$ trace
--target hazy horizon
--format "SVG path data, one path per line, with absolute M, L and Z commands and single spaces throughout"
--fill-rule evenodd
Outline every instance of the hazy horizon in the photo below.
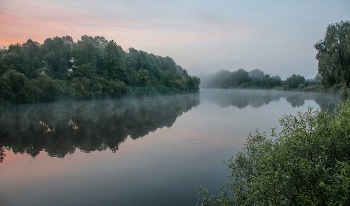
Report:
M 350 2 L 345 0 L 333 1 L 263 1 L 214 1 L 178 0 L 160 1 L 156 0 L 142 1 L 138 0 L 126 1 L 117 0 L 87 1 L 75 0 L 71 1 L 65 0 L 60 1 L 52 0 L 48 1 L 38 0 L 29 1 L 17 0 L 0 0 L 0 44 L 1 48 L 15 42 L 23 43 L 30 38 L 41 43 L 47 38 L 69 35 L 76 41 L 83 35 L 98 36 L 103 36 L 107 39 L 116 41 L 125 50 L 131 47 L 161 56 L 169 56 L 192 75 L 212 74 L 220 70 L 236 71 L 241 68 L 247 71 L 259 69 L 272 76 L 279 75 L 283 80 L 294 74 L 299 74 L 308 79 L 315 77 L 317 70 L 316 51 L 313 46 L 323 38 L 328 24 L 350 20 Z

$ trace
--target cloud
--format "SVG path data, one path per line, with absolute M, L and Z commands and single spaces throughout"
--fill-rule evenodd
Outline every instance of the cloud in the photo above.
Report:
M 250 0 L 246 1 L 224 0 L 220 1 L 208 0 L 127 0 L 102 0 L 98 1 L 88 0 L 34 0 L 30 1 L 18 0 L 2 0 L 0 8 L 0 45 L 6 45 L 17 42 L 25 42 L 29 37 L 41 43 L 48 37 L 71 35 L 76 41 L 81 35 L 102 36 L 109 40 L 114 40 L 125 49 L 132 47 L 159 55 L 172 57 L 176 62 L 193 74 L 213 72 L 223 69 L 236 70 L 240 68 L 247 70 L 262 69 L 265 73 L 278 74 L 284 79 L 292 71 L 305 75 L 314 75 L 317 71 L 317 62 L 314 57 L 315 53 L 313 45 L 322 38 L 328 24 L 350 19 L 349 8 L 350 2 L 345 0 L 336 3 L 325 1 L 264 1 Z

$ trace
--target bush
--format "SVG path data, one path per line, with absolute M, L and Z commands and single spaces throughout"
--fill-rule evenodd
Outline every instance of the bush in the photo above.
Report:
M 331 88 L 330 86 L 329 92 L 332 93 L 337 94 L 340 90 L 342 88 L 342 84 L 334 84 Z
M 340 98 L 341 99 L 345 100 L 350 98 L 350 89 L 345 87 L 342 87 L 340 90 L 339 94 Z
M 250 134 L 246 146 L 242 152 L 238 152 L 236 157 L 229 160 L 226 164 L 230 171 L 229 177 L 230 181 L 224 188 L 222 193 L 218 197 L 209 195 L 208 191 L 201 187 L 198 189 L 200 205 L 347 205 L 350 201 L 350 101 L 345 104 L 339 105 L 334 114 L 329 115 L 325 112 L 314 111 L 310 108 L 306 113 L 299 112 L 296 116 L 288 115 L 279 120 L 284 129 L 277 135 L 272 128 L 272 136 L 277 138 L 275 140 L 267 139 L 265 134 L 257 132 L 254 136 Z
M 300 91 L 304 89 L 305 87 L 305 85 L 303 84 L 299 84 L 297 88 L 295 89 L 299 91 Z

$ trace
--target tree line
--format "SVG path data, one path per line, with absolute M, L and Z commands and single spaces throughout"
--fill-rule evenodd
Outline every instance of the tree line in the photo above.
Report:
M 301 90 L 308 86 L 310 82 L 307 82 L 303 76 L 294 74 L 283 81 L 281 79 L 278 75 L 274 76 L 271 76 L 258 69 L 255 69 L 249 72 L 248 72 L 243 69 L 239 69 L 236 71 L 231 72 L 227 70 L 222 70 L 214 74 L 205 76 L 202 77 L 202 86 L 209 88 L 254 88 L 269 89 L 273 88 L 278 87 L 285 90 Z
M 41 44 L 30 39 L 23 43 L 12 44 L 6 49 L 0 49 L 0 103 L 9 102 L 31 102 L 52 101 L 64 99 L 91 99 L 114 98 L 128 95 L 135 96 L 198 92 L 200 81 L 198 77 L 189 75 L 185 69 L 175 63 L 171 57 L 163 57 L 132 48 L 126 52 L 113 40 L 109 41 L 101 36 L 90 36 L 84 35 L 75 43 L 71 36 L 48 38 Z
M 350 102 L 349 100 L 338 105 L 336 109 L 331 114 L 326 111 L 316 111 L 310 108 L 304 113 L 300 112 L 296 115 L 285 115 L 279 120 L 282 130 L 277 134 L 273 128 L 271 137 L 267 137 L 265 133 L 257 132 L 249 135 L 244 149 L 225 163 L 229 170 L 230 181 L 223 187 L 222 191 L 218 196 L 210 195 L 209 191 L 202 187 L 198 187 L 199 197 L 199 205 L 211 206 L 218 205 L 348 205 L 350 201 L 350 155 L 349 151 L 350 141 Z M 349 87 L 350 83 L 350 21 L 342 22 L 328 25 L 325 37 L 314 45 L 317 51 L 318 71 L 321 76 L 321 84 L 328 90 L 340 90 L 340 97 L 350 97 Z
M 328 25 L 326 31 L 324 38 L 317 42 L 314 47 L 317 51 L 316 59 L 318 60 L 318 73 L 314 79 L 319 80 L 325 90 L 331 92 L 340 92 L 340 96 L 343 98 L 350 98 L 350 21 L 341 21 L 341 22 Z M 280 76 L 271 76 L 258 69 L 248 72 L 240 68 L 239 70 L 231 72 L 226 70 L 222 70 L 214 74 L 202 77 L 202 86 L 212 88 L 255 88 L 270 89 L 276 87 L 281 87 L 286 90 L 302 90 L 309 85 L 309 82 L 302 76 L 294 74 L 286 79 L 286 81 L 281 81 Z

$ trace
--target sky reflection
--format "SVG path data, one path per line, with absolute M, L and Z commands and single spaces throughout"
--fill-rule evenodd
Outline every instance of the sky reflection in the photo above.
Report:
M 291 103 L 287 101 L 288 94 L 283 94 L 278 101 L 273 100 L 258 107 L 248 105 L 241 108 L 234 105 L 222 107 L 222 101 L 233 102 L 235 91 L 225 90 L 220 94 L 215 90 L 203 90 L 199 96 L 189 97 L 184 96 L 169 98 L 171 105 L 167 100 L 153 99 L 140 101 L 140 106 L 145 103 L 149 108 L 143 107 L 143 115 L 164 104 L 169 112 L 177 115 L 165 115 L 158 124 L 146 124 L 144 129 L 149 129 L 142 138 L 133 138 L 127 135 L 115 153 L 108 147 L 104 150 L 96 150 L 96 146 L 85 145 L 83 150 L 72 141 L 62 144 L 74 143 L 68 148 L 75 148 L 73 152 L 60 157 L 52 155 L 52 151 L 44 148 L 34 157 L 24 152 L 15 154 L 11 151 L 6 151 L 6 157 L 0 165 L 0 198 L 4 205 L 130 205 L 194 205 L 196 201 L 196 185 L 203 185 L 214 193 L 218 192 L 220 186 L 226 182 L 227 168 L 221 163 L 223 159 L 227 160 L 243 147 L 248 134 L 258 128 L 262 132 L 270 133 L 270 127 L 278 126 L 278 119 L 285 114 L 294 114 L 298 111 L 306 111 L 308 106 L 319 108 L 323 105 L 335 104 L 334 100 L 321 104 L 318 100 L 305 96 L 303 105 L 293 107 Z M 131 103 L 116 110 L 107 107 L 113 118 L 105 119 L 115 123 L 116 111 L 124 111 L 118 113 L 123 118 L 129 107 L 134 108 L 135 104 Z M 66 111 L 65 114 L 77 114 L 88 117 L 96 112 L 85 114 L 73 109 L 72 113 Z M 32 142 L 28 145 L 23 144 L 30 139 L 16 139 L 22 141 L 23 148 L 35 147 Z M 1 141 L 4 146 L 11 147 L 13 143 L 2 137 Z M 77 116 L 73 116 L 80 129 L 85 127 Z M 56 120 L 50 119 L 56 115 L 49 117 L 50 122 L 55 122 L 56 127 L 55 132 L 60 131 Z M 66 125 L 71 117 L 66 118 L 65 115 L 58 115 L 59 119 L 64 119 Z M 252 93 L 246 97 L 251 101 L 256 94 Z M 82 142 L 88 142 L 94 139 L 88 138 Z M 166 118 L 170 118 L 172 123 L 167 122 Z M 226 100 L 217 96 L 226 96 Z M 56 152 L 64 154 L 66 150 Z M 68 129 L 68 133 L 60 133 L 64 135 L 70 134 Z M 331 95 L 328 100 L 334 99 Z M 79 106 L 85 105 L 78 102 Z M 37 126 L 39 121 L 34 121 Z M 154 129 L 155 125 L 159 127 Z

